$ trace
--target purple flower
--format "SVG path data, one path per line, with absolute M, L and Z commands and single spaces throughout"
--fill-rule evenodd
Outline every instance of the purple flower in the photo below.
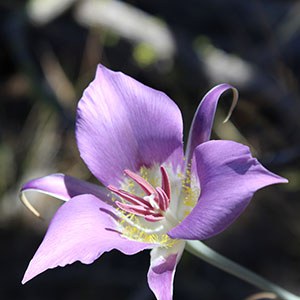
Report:
M 182 137 L 183 125 L 180 111 L 175 103 L 163 93 L 150 88 L 123 74 L 111 71 L 100 65 L 94 80 L 85 91 L 78 105 L 76 128 L 77 143 L 82 158 L 90 170 L 106 188 L 98 186 L 61 174 L 55 174 L 30 181 L 23 186 L 22 191 L 34 190 L 51 195 L 66 201 L 58 210 L 52 220 L 44 240 L 32 259 L 24 276 L 23 283 L 50 268 L 67 265 L 79 260 L 88 265 L 100 257 L 102 253 L 115 249 L 129 255 L 134 254 L 145 249 L 151 249 L 151 260 L 148 275 L 148 282 L 157 299 L 172 300 L 174 272 L 185 246 L 185 240 L 203 240 L 218 234 L 229 226 L 242 212 L 248 204 L 255 191 L 268 185 L 287 182 L 287 180 L 268 171 L 250 154 L 248 147 L 232 141 L 220 140 L 209 140 L 216 107 L 221 94 L 230 89 L 234 91 L 236 103 L 237 93 L 233 87 L 227 84 L 218 85 L 207 93 L 198 108 L 191 127 L 184 160 Z

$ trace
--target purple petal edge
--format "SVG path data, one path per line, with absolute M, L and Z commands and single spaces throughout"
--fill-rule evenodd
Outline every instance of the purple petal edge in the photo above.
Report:
M 287 180 L 265 169 L 256 159 L 252 157 L 248 147 L 235 142 L 219 140 L 203 143 L 195 149 L 195 157 L 201 188 L 201 193 L 197 204 L 188 216 L 177 226 L 168 232 L 168 235 L 173 238 L 192 240 L 202 240 L 213 236 L 224 230 L 242 213 L 257 190 L 269 185 L 288 182 Z

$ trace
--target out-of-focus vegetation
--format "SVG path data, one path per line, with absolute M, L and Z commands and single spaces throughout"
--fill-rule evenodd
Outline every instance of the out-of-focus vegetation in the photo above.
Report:
M 168 1 L 148 0 L 117 1 L 113 0 L 37 0 L 27 1 L 8 0 L 0 2 L 0 37 L 1 41 L 0 62 L 0 248 L 1 278 L 0 291 L 1 299 L 153 299 L 146 282 L 146 273 L 148 266 L 148 252 L 128 258 L 118 253 L 106 255 L 93 265 L 85 266 L 78 263 L 67 268 L 50 271 L 23 287 L 19 284 L 25 268 L 41 239 L 50 218 L 60 202 L 33 193 L 31 199 L 47 221 L 37 219 L 19 203 L 18 196 L 20 185 L 29 179 L 55 172 L 62 172 L 82 179 L 95 181 L 80 159 L 74 136 L 74 122 L 77 103 L 84 89 L 94 76 L 96 65 L 102 63 L 115 70 L 120 70 L 157 89 L 164 91 L 177 102 L 183 113 L 186 132 L 199 101 L 209 88 L 221 82 L 228 82 L 240 90 L 240 101 L 229 122 L 222 124 L 230 103 L 228 97 L 221 101 L 216 118 L 214 134 L 216 138 L 235 140 L 247 144 L 265 166 L 290 180 L 288 185 L 267 188 L 257 194 L 245 214 L 227 231 L 208 241 L 215 249 L 255 271 L 294 292 L 300 294 L 300 116 L 300 5 L 298 1 L 274 0 L 239 1 L 235 0 Z M 258 290 L 186 254 L 177 269 L 174 299 L 244 299 Z

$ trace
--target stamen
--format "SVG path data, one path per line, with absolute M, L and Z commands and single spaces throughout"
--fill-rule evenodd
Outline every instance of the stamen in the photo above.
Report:
M 165 168 L 162 166 L 161 165 L 160 169 L 162 177 L 162 188 L 166 194 L 166 195 L 170 200 L 171 196 L 171 192 L 170 181 L 167 173 Z
M 127 175 L 137 183 L 138 183 L 147 195 L 156 194 L 156 191 L 154 187 L 145 180 L 145 179 L 138 175 L 127 169 L 123 172 Z
M 145 220 L 149 221 L 150 222 L 156 222 L 161 220 L 164 219 L 164 216 L 163 216 L 159 214 L 153 214 L 145 216 Z
M 107 186 L 107 187 L 109 190 L 123 198 L 129 202 L 135 205 L 140 205 L 147 208 L 151 208 L 151 205 L 141 197 L 139 197 L 128 192 L 123 190 L 119 190 L 115 187 L 111 185 Z
M 146 209 L 143 207 L 139 205 L 132 205 L 124 203 L 117 201 L 116 200 L 116 205 L 123 210 L 129 213 L 132 213 L 136 215 L 142 216 L 144 217 L 150 213 L 155 213 L 155 211 L 153 210 Z
M 159 201 L 158 202 L 159 207 L 162 211 L 166 211 L 169 206 L 170 200 L 167 196 L 167 195 L 163 189 L 159 187 L 156 188 L 156 189 L 158 193 L 159 197 L 158 198 Z

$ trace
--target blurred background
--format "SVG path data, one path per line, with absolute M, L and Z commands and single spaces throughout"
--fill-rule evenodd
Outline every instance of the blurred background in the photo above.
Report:
M 114 0 L 34 0 L 30 1 L 2 0 L 0 4 L 0 237 L 0 297 L 5 300 L 16 299 L 112 299 L 149 300 L 154 298 L 147 286 L 146 278 L 149 262 L 149 253 L 145 252 L 134 256 L 125 256 L 115 251 L 105 255 L 89 266 L 78 263 L 46 272 L 22 287 L 21 280 L 27 265 L 41 241 L 51 217 L 60 203 L 53 199 L 34 194 L 30 198 L 45 219 L 39 220 L 19 202 L 18 193 L 21 184 L 30 179 L 56 172 L 61 172 L 86 180 L 95 181 L 79 157 L 74 136 L 74 122 L 77 103 L 84 89 L 93 78 L 97 64 L 102 63 L 115 70 L 121 70 L 147 85 L 165 92 L 176 102 L 182 111 L 187 134 L 193 114 L 203 95 L 216 84 L 226 82 L 235 86 L 240 92 L 240 100 L 229 122 L 222 124 L 230 105 L 230 94 L 224 96 L 219 106 L 215 121 L 214 138 L 229 139 L 249 145 L 255 155 L 267 168 L 289 179 L 290 184 L 266 188 L 257 193 L 246 212 L 225 232 L 206 242 L 217 251 L 291 291 L 300 294 L 300 206 L 299 198 L 300 182 L 300 5 L 299 1 L 283 0 L 256 0 L 250 1 L 228 0 L 189 0 L 185 1 L 145 0 L 118 1 Z M 174 299 L 235 300 L 245 299 L 259 290 L 185 253 L 178 267 L 174 287 Z

